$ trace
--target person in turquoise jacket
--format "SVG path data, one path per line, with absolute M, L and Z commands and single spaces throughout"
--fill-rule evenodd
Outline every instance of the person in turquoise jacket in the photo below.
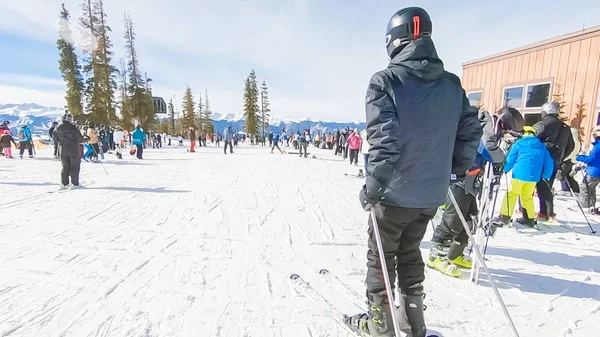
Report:
M 535 135 L 535 129 L 524 125 L 523 130 L 524 136 L 512 145 L 507 155 L 503 172 L 507 173 L 512 170 L 512 180 L 511 185 L 501 205 L 501 215 L 498 222 L 507 224 L 511 217 L 518 198 L 520 198 L 523 208 L 523 218 L 516 221 L 532 228 L 535 224 L 535 213 L 533 197 L 536 185 L 541 179 L 548 181 L 552 176 L 554 166 L 554 162 L 549 152 L 544 144 Z
M 142 130 L 140 125 L 138 125 L 137 127 L 136 125 L 136 129 L 132 134 L 132 144 L 136 146 L 137 148 L 136 152 L 137 154 L 137 158 L 139 159 L 143 159 L 142 154 L 143 156 L 143 144 L 147 137 L 143 130 Z

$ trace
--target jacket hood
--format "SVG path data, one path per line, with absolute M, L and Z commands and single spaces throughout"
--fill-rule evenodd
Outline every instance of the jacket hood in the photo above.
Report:
M 540 139 L 535 136 L 525 136 L 519 140 L 522 144 L 531 148 L 545 148 L 544 142 L 543 144 Z
M 427 81 L 432 81 L 438 79 L 444 72 L 443 62 L 438 57 L 433 41 L 428 37 L 424 37 L 411 42 L 399 53 L 391 60 L 388 67 L 397 66 L 405 68 L 408 73 L 414 77 Z

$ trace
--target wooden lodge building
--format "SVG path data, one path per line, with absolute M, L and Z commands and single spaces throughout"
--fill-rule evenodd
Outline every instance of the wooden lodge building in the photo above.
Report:
M 540 119 L 540 108 L 546 101 L 555 100 L 562 103 L 561 115 L 567 124 L 581 129 L 582 140 L 585 144 L 590 142 L 590 130 L 596 125 L 600 125 L 600 26 L 557 37 L 469 62 L 463 64 L 462 84 L 472 105 L 493 112 L 501 108 L 505 103 L 519 110 L 524 115 L 527 125 L 532 125 Z

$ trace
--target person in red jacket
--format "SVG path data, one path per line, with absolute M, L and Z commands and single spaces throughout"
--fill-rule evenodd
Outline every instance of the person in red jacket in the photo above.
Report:
M 347 140 L 349 149 L 349 152 L 350 164 L 355 164 L 353 165 L 358 166 L 358 158 L 359 150 L 361 146 L 361 138 L 359 134 L 358 129 L 354 129 L 353 133 L 349 135 Z

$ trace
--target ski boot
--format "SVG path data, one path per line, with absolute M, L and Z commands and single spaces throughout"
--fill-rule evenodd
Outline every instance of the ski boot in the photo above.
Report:
M 393 319 L 392 321 L 390 306 L 387 297 L 386 290 L 373 294 L 367 293 L 369 309 L 367 313 L 362 313 L 351 316 L 344 316 L 344 322 L 352 331 L 361 336 L 384 337 L 394 337 Z
M 61 191 L 69 189 L 69 186 L 71 185 L 62 185 L 61 183 L 60 190 Z
M 448 253 L 452 244 L 447 241 L 445 242 L 434 242 L 434 244 L 430 250 L 429 256 L 426 263 L 429 268 L 437 270 L 444 274 L 448 276 L 460 278 L 462 275 L 462 271 L 454 264 L 448 259 Z
M 408 288 L 406 292 L 403 290 L 399 300 L 399 306 L 396 311 L 396 314 L 399 319 L 401 330 L 410 337 L 426 337 L 427 330 L 426 328 L 424 314 L 426 307 L 423 303 L 425 296 L 423 292 L 423 287 L 421 283 L 419 283 Z
M 531 219 L 523 217 L 524 218 L 517 219 L 516 222 L 524 226 L 531 228 L 536 228 L 537 221 L 535 220 L 537 219 Z
M 363 169 L 359 169 L 359 171 L 357 175 L 357 177 L 362 177 L 360 178 L 364 177 L 364 174 Z
M 450 246 L 448 253 L 448 259 L 452 264 L 462 268 L 468 269 L 472 269 L 472 260 L 470 257 L 463 255 L 464 249 L 467 245 L 467 242 L 462 243 L 457 241 L 453 241 Z

